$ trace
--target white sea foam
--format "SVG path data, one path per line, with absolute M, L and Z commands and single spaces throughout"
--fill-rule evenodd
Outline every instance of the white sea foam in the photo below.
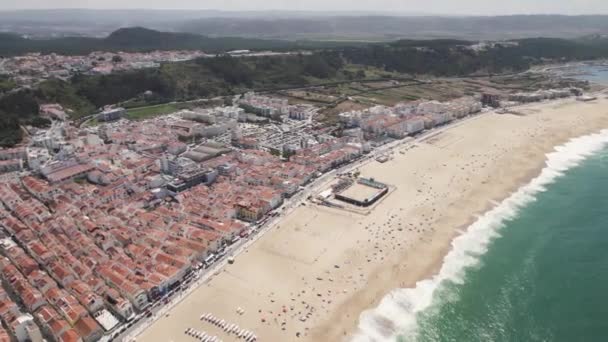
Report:
M 464 282 L 464 275 L 467 268 L 477 265 L 480 261 L 480 256 L 486 252 L 490 242 L 498 235 L 498 231 L 506 221 L 516 216 L 519 210 L 535 199 L 536 194 L 546 190 L 546 186 L 588 157 L 600 150 L 608 144 L 608 129 L 601 132 L 573 139 L 563 145 L 556 147 L 554 152 L 547 154 L 546 166 L 537 177 L 495 207 L 478 218 L 464 233 L 453 240 L 451 250 L 445 257 L 440 271 L 434 277 L 418 282 L 414 288 L 395 289 L 383 298 L 377 307 L 363 312 L 360 317 L 358 329 L 353 338 L 352 342 L 393 341 L 399 336 L 405 336 L 407 340 L 415 340 L 417 324 L 415 315 L 431 305 L 434 294 L 442 282 L 449 281 L 459 284 Z

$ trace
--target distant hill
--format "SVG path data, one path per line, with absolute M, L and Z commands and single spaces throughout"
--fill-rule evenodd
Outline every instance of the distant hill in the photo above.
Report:
M 238 49 L 261 50 L 280 50 L 312 47 L 311 48 L 340 45 L 331 43 L 297 42 L 290 41 L 232 37 L 226 37 L 212 38 L 196 34 L 186 33 L 162 32 L 141 27 L 121 28 L 104 38 L 80 37 L 70 37 L 47 39 L 32 39 L 9 33 L 0 33 L 0 54 L 4 56 L 18 55 L 32 52 L 70 54 L 87 54 L 93 51 L 140 51 L 163 50 L 201 50 L 211 53 L 218 53 Z
M 608 34 L 608 16 L 602 15 L 571 16 L 555 15 L 522 15 L 487 17 L 389 16 L 346 16 L 324 17 L 284 18 L 204 18 L 187 21 L 174 28 L 179 31 L 197 33 L 212 36 L 227 36 L 258 37 L 288 39 L 383 39 L 390 40 L 402 38 L 417 39 L 426 39 L 445 38 L 479 40 L 514 39 L 537 37 L 570 38 L 593 34 Z
M 129 27 L 142 26 L 164 31 L 177 31 L 180 26 L 187 21 L 206 18 L 224 18 L 229 22 L 235 19 L 270 19 L 323 18 L 342 16 L 395 15 L 395 13 L 346 11 L 335 12 L 327 11 L 231 11 L 209 10 L 162 10 L 140 9 L 109 9 L 105 10 L 95 9 L 48 9 L 44 10 L 24 10 L 0 11 L 0 32 L 15 32 L 36 37 L 85 36 L 103 37 L 121 27 Z M 420 15 L 420 13 L 406 13 L 410 15 Z
M 445 16 L 420 13 L 403 13 L 378 10 L 374 12 L 340 11 L 330 12 L 298 11 L 244 11 L 188 10 L 150 10 L 144 9 L 112 10 L 63 9 L 59 10 L 40 10 L 0 11 L 0 32 L 14 32 L 35 37 L 91 36 L 104 37 L 122 27 L 146 27 L 161 31 L 186 32 L 214 37 L 243 37 L 272 39 L 355 40 L 435 39 L 442 38 L 476 40 L 515 39 L 536 37 L 569 38 L 595 34 L 608 34 L 608 15 L 588 15 L 576 16 L 552 15 L 470 16 Z

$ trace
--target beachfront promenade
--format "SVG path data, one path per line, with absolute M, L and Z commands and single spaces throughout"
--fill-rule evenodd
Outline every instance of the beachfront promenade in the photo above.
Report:
M 267 233 L 278 227 L 283 219 L 292 213 L 310 197 L 318 193 L 329 186 L 338 174 L 349 173 L 375 161 L 377 157 L 391 152 L 396 149 L 423 142 L 440 133 L 458 126 L 488 113 L 484 112 L 470 116 L 435 129 L 423 132 L 414 138 L 410 137 L 392 142 L 377 148 L 367 155 L 351 163 L 326 173 L 322 175 L 275 210 L 279 215 L 275 217 L 271 216 L 269 220 L 258 230 L 254 232 L 248 237 L 229 247 L 224 257 L 214 263 L 210 268 L 196 271 L 193 282 L 189 284 L 187 288 L 176 293 L 167 304 L 162 304 L 160 300 L 151 311 L 152 315 L 148 317 L 141 316 L 141 320 L 119 336 L 116 340 L 133 341 L 150 326 L 171 311 L 174 307 L 187 298 L 199 287 L 208 282 L 226 266 L 229 257 L 237 257 Z
M 407 288 L 437 272 L 453 238 L 465 229 L 475 217 L 490 208 L 543 168 L 546 153 L 571 138 L 592 132 L 608 125 L 608 118 L 604 111 L 606 100 L 599 95 L 595 103 L 581 103 L 574 100 L 554 101 L 520 107 L 521 115 L 484 113 L 408 140 L 381 147 L 362 159 L 322 177 L 301 192 L 293 201 L 294 210 L 285 209 L 269 229 L 235 259 L 235 263 L 225 267 L 172 309 L 167 317 L 160 317 L 137 337 L 138 341 L 189 341 L 182 331 L 191 327 L 225 338 L 222 331 L 200 322 L 197 317 L 207 312 L 254 332 L 260 340 L 297 341 L 340 341 L 356 331 L 361 311 L 377 306 L 380 298 L 395 288 Z M 297 203 L 325 187 L 338 173 L 356 169 L 364 177 L 377 179 L 396 188 L 369 212 L 363 214 L 309 203 L 301 207 Z M 375 162 L 375 157 L 385 154 L 389 159 L 384 163 Z M 241 307 L 247 312 L 241 316 L 235 311 Z M 360 321 L 368 327 L 375 319 Z M 390 319 L 380 315 L 379 320 Z

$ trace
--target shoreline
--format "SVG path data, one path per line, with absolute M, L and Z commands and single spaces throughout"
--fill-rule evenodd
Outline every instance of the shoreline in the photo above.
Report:
M 543 167 L 537 172 L 533 172 L 531 178 L 509 193 L 507 197 L 479 216 L 470 224 L 466 230 L 456 236 L 450 243 L 451 247 L 448 253 L 441 258 L 441 263 L 430 276 L 417 282 L 413 287 L 395 289 L 382 298 L 380 305 L 375 308 L 367 310 L 360 316 L 359 329 L 365 320 L 372 324 L 377 323 L 382 319 L 397 321 L 405 321 L 409 323 L 396 330 L 390 340 L 394 340 L 398 336 L 404 336 L 408 341 L 416 335 L 416 316 L 418 312 L 425 310 L 433 305 L 433 301 L 426 302 L 421 305 L 415 305 L 419 296 L 434 299 L 434 294 L 445 281 L 460 284 L 469 269 L 484 262 L 480 259 L 490 249 L 493 242 L 501 236 L 501 232 L 509 221 L 518 216 L 519 212 L 531 203 L 536 201 L 537 195 L 548 190 L 547 188 L 564 176 L 566 172 L 577 167 L 588 158 L 605 148 L 608 144 L 608 129 L 601 130 L 573 138 L 562 144 L 555 146 L 552 151 L 546 154 L 546 161 Z M 386 317 L 380 308 L 395 305 L 395 301 L 399 305 L 404 317 Z M 377 340 L 375 336 L 359 334 L 352 341 L 360 341 Z M 384 327 L 377 327 L 380 331 Z
M 400 288 L 396 288 L 387 292 L 384 296 L 377 298 L 365 309 L 361 313 L 355 324 L 351 325 L 348 330 L 350 333 L 347 340 L 352 340 L 358 329 L 358 324 L 362 315 L 377 308 L 381 301 L 390 295 L 393 290 L 404 289 L 411 289 L 415 288 L 417 284 L 423 281 L 432 279 L 438 275 L 445 262 L 445 259 L 454 248 L 453 242 L 458 238 L 468 233 L 471 226 L 477 222 L 480 217 L 491 211 L 508 199 L 517 191 L 527 185 L 537 177 L 545 167 L 544 162 L 542 166 L 537 167 L 534 171 L 530 171 L 529 175 L 521 178 L 501 199 L 495 199 L 497 203 L 488 203 L 485 208 L 471 214 L 468 222 L 456 228 L 453 233 L 453 236 L 447 240 L 447 245 L 443 248 L 436 252 L 438 256 L 430 266 L 422 271 L 423 277 L 405 283 Z
M 437 256 L 431 264 L 420 272 L 421 276 L 410 279 L 402 283 L 400 287 L 391 289 L 383 295 L 379 297 L 375 296 L 368 306 L 362 309 L 358 318 L 345 328 L 342 326 L 339 330 L 344 330 L 349 332 L 343 341 L 350 341 L 357 331 L 360 318 L 364 313 L 375 309 L 383 299 L 390 295 L 391 291 L 401 288 L 406 288 L 410 289 L 415 287 L 417 283 L 437 276 L 444 263 L 446 257 L 453 248 L 452 242 L 457 238 L 467 233 L 469 227 L 477 221 L 479 217 L 495 208 L 496 204 L 488 203 L 485 208 L 472 213 L 469 219 L 466 223 L 462 224 L 455 228 L 451 237 L 445 240 L 447 244 L 437 251 Z M 500 199 L 495 199 L 496 202 L 501 203 L 510 197 L 516 191 L 520 188 L 530 183 L 544 169 L 544 164 L 535 169 L 535 171 L 530 171 L 529 176 L 524 177 L 519 181 Z M 327 328 L 329 331 L 323 332 L 323 336 L 337 336 L 337 334 L 331 331 L 334 328 Z M 326 339 L 327 342 L 332 339 Z
M 377 308 L 381 301 L 390 295 L 391 291 L 401 288 L 413 289 L 419 282 L 436 277 L 444 264 L 446 256 L 453 250 L 453 242 L 459 237 L 468 233 L 470 227 L 477 222 L 479 218 L 494 209 L 508 199 L 520 189 L 528 185 L 535 179 L 540 176 L 541 172 L 547 167 L 547 155 L 555 151 L 555 149 L 574 139 L 596 133 L 601 129 L 589 131 L 579 135 L 571 136 L 563 140 L 557 142 L 544 154 L 545 158 L 536 160 L 536 166 L 532 166 L 526 174 L 516 179 L 512 179 L 512 186 L 505 190 L 504 194 L 500 197 L 491 199 L 493 203 L 489 203 L 482 209 L 472 212 L 467 222 L 458 226 L 453 231 L 453 235 L 449 238 L 444 240 L 444 247 L 438 250 L 433 262 L 418 273 L 422 275 L 418 277 L 413 277 L 402 283 L 401 287 L 396 287 L 387 291 L 384 295 L 375 298 L 370 302 L 368 306 L 361 310 L 358 318 L 346 327 L 342 326 L 334 320 L 330 319 L 331 325 L 340 326 L 339 330 L 347 331 L 347 334 L 342 334 L 342 340 L 347 341 L 352 341 L 358 330 L 358 326 L 361 317 L 364 313 L 372 311 Z M 540 106 L 546 105 L 546 106 L 565 101 L 559 100 L 540 103 L 527 104 L 515 107 L 518 110 L 535 109 Z M 334 331 L 339 328 L 333 328 L 327 325 L 319 329 L 325 329 L 319 336 L 337 338 L 339 334 Z M 592 95 L 605 95 L 605 91 L 598 91 Z M 328 341 L 334 339 L 323 339 Z
M 375 307 L 393 289 L 413 286 L 417 281 L 431 277 L 438 272 L 453 240 L 465 231 L 476 219 L 476 215 L 485 213 L 539 173 L 546 161 L 545 154 L 571 138 L 608 126 L 608 117 L 599 113 L 606 100 L 602 98 L 591 104 L 584 104 L 571 100 L 547 102 L 517 107 L 528 114 L 524 117 L 488 114 L 415 143 L 416 148 L 409 149 L 386 164 L 372 162 L 361 167 L 363 176 L 374 176 L 397 187 L 396 194 L 390 194 L 367 218 L 329 208 L 300 207 L 279 223 L 282 228 L 270 231 L 207 284 L 203 285 L 171 311 L 170 317 L 161 318 L 137 338 L 143 341 L 186 340 L 182 327 L 202 327 L 197 318 L 202 312 L 210 312 L 254 330 L 262 340 L 286 340 L 335 341 L 348 339 L 356 330 L 361 312 Z M 587 106 L 595 110 L 589 115 L 569 113 L 573 107 Z M 496 133 L 496 137 L 485 139 L 470 135 L 480 131 Z M 300 322 L 305 306 L 314 308 L 304 323 Z M 247 307 L 247 314 L 240 316 L 233 312 L 237 305 Z M 462 156 L 469 148 L 476 151 L 473 157 Z M 564 118 L 554 118 L 550 112 L 563 112 Z M 431 190 L 410 189 L 422 183 Z M 479 146 L 490 141 L 496 142 L 496 146 Z M 518 164 L 522 166 L 507 171 L 501 170 Z M 487 181 L 498 175 L 498 184 Z M 419 160 L 421 165 L 411 165 L 410 160 Z M 528 136 L 518 131 L 520 123 Z M 434 158 L 447 161 L 442 166 Z M 522 151 L 524 156 L 519 155 L 511 150 Z M 480 182 L 473 177 L 487 178 Z M 534 146 L 523 146 L 532 141 Z M 403 173 L 411 177 L 402 178 Z M 447 187 L 450 191 L 441 193 Z

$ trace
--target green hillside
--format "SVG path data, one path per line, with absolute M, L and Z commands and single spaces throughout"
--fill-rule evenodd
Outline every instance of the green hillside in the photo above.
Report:
M 310 54 L 234 58 L 227 55 L 175 63 L 164 63 L 157 69 L 144 69 L 105 75 L 76 75 L 68 82 L 54 79 L 42 82 L 36 89 L 0 94 L 0 144 L 11 145 L 19 140 L 19 123 L 45 124 L 37 119 L 37 104 L 57 102 L 73 110 L 74 117 L 80 117 L 94 113 L 97 108 L 110 104 L 119 104 L 127 101 L 131 107 L 152 105 L 243 93 L 250 90 L 275 90 L 344 81 L 353 81 L 370 77 L 382 77 L 382 73 L 373 75 L 365 73 L 368 67 L 394 74 L 448 76 L 484 75 L 517 72 L 526 70 L 532 65 L 549 61 L 565 61 L 603 58 L 608 57 L 608 40 L 600 38 L 574 40 L 552 39 L 527 39 L 518 41 L 516 45 L 500 45 L 480 51 L 469 49 L 470 42 L 449 40 L 419 41 L 402 41 L 326 49 Z M 180 44 L 184 46 L 198 42 L 199 36 L 179 34 L 180 42 L 172 42 L 173 34 L 140 29 L 115 32 L 103 41 L 112 46 L 128 48 L 131 40 L 137 40 L 139 49 Z M 13 87 L 9 80 L 3 79 L 6 88 Z

